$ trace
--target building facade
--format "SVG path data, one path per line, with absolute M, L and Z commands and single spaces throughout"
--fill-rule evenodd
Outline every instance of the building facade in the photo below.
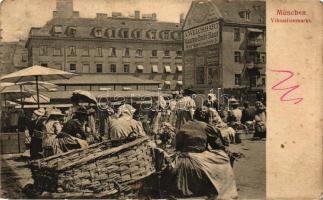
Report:
M 21 69 L 28 66 L 28 53 L 26 48 L 25 47 L 25 41 L 21 40 L 20 41 L 14 42 L 0 42 L 0 74 L 1 76 L 15 71 Z
M 184 66 L 183 78 L 184 86 L 194 89 L 201 93 L 208 93 L 211 88 L 215 91 L 220 87 L 225 93 L 241 95 L 243 93 L 253 93 L 257 91 L 264 91 L 265 87 L 265 73 L 266 53 L 265 40 L 266 36 L 265 1 L 246 1 L 238 0 L 234 1 L 228 0 L 195 0 L 192 3 L 183 26 L 184 52 Z
M 132 16 L 126 17 L 120 13 L 114 12 L 109 16 L 106 14 L 98 13 L 95 18 L 84 18 L 80 17 L 78 12 L 73 10 L 73 0 L 57 0 L 57 4 L 56 11 L 53 12 L 53 18 L 47 22 L 45 26 L 38 28 L 31 28 L 26 45 L 28 52 L 28 65 L 40 65 L 77 73 L 89 75 L 105 74 L 118 76 L 127 74 L 142 79 L 154 80 L 160 82 L 163 89 L 168 90 L 175 89 L 182 85 L 182 24 L 178 23 L 162 22 L 158 21 L 155 13 L 151 14 L 140 14 L 140 11 L 135 11 Z M 183 22 L 183 18 L 179 21 Z

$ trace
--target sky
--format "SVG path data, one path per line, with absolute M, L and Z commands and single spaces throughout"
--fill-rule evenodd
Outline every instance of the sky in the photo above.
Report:
M 179 15 L 182 13 L 186 14 L 189 9 L 192 0 L 74 0 L 74 10 L 80 12 L 80 17 L 94 18 L 97 13 L 107 13 L 110 17 L 112 12 L 121 12 L 126 16 L 134 13 L 134 10 L 140 10 L 141 14 L 146 13 L 151 13 L 156 12 L 158 21 L 179 22 Z M 2 41 L 16 41 L 20 39 L 26 39 L 26 38 L 31 27 L 40 27 L 47 23 L 46 22 L 52 18 L 52 13 L 56 8 L 56 0 L 0 0 L 1 4 L 0 11 L 0 19 L 2 31 Z

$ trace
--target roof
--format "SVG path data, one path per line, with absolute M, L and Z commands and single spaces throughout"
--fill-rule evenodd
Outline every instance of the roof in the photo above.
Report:
M 33 36 L 51 36 L 51 32 L 54 25 L 62 25 L 63 30 L 66 30 L 67 27 L 76 27 L 75 38 L 95 38 L 92 33 L 93 29 L 102 27 L 103 31 L 109 28 L 114 28 L 118 30 L 125 28 L 131 30 L 129 31 L 140 29 L 148 31 L 149 30 L 158 30 L 181 31 L 181 24 L 172 22 L 165 22 L 154 20 L 128 18 L 105 17 L 103 18 L 90 18 L 74 17 L 69 18 L 53 18 L 46 23 L 46 25 L 40 28 L 36 27 L 31 28 L 30 35 Z M 70 38 L 70 36 L 66 36 L 65 31 L 57 37 L 58 38 Z M 114 38 L 118 40 L 118 37 Z
M 90 85 L 109 84 L 125 84 L 123 85 L 130 84 L 159 84 L 159 82 L 153 80 L 138 78 L 132 75 L 120 74 L 82 74 L 79 76 L 75 76 L 70 79 L 66 80 L 60 80 L 50 81 L 53 83 L 59 85 L 69 85 L 86 84 Z
M 158 95 L 165 96 L 169 96 L 169 94 L 160 93 L 152 91 L 135 90 L 129 91 L 116 91 L 112 90 L 114 91 L 89 91 L 91 94 L 97 98 L 102 97 L 116 97 L 115 100 L 119 100 L 123 98 L 121 97 L 134 97 L 132 98 L 139 97 L 157 97 Z M 47 96 L 51 99 L 69 99 L 72 95 L 73 91 L 57 91 L 53 92 L 43 92 L 41 93 Z M 116 98 L 119 97 L 121 98 Z
M 185 30 L 220 19 L 227 23 L 251 24 L 255 24 L 265 26 L 266 18 L 266 5 L 265 1 L 255 0 L 194 0 L 192 3 L 187 15 L 185 21 L 183 28 Z M 247 21 L 242 15 L 243 10 L 244 11 L 250 12 L 250 20 Z

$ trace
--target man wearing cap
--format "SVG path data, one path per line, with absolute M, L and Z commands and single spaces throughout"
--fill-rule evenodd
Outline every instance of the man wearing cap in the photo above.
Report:
M 43 132 L 45 125 L 44 123 L 47 119 L 45 115 L 45 109 L 43 108 L 39 108 L 38 110 L 34 110 L 32 117 L 32 121 L 29 130 L 31 136 L 30 149 L 30 155 L 32 159 L 38 159 L 43 157 L 42 152 L 42 142 Z

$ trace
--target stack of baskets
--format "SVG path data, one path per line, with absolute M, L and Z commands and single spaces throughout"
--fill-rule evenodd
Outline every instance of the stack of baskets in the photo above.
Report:
M 112 198 L 120 196 L 130 197 L 137 191 L 140 180 L 154 173 L 155 169 L 152 156 L 152 151 L 149 144 L 150 141 L 146 136 L 127 143 L 119 144 L 123 141 L 106 141 L 98 144 L 92 145 L 88 148 L 84 149 L 77 149 L 61 154 L 38 160 L 31 163 L 32 174 L 34 181 L 34 186 L 37 191 L 42 192 L 46 191 L 50 198 Z

